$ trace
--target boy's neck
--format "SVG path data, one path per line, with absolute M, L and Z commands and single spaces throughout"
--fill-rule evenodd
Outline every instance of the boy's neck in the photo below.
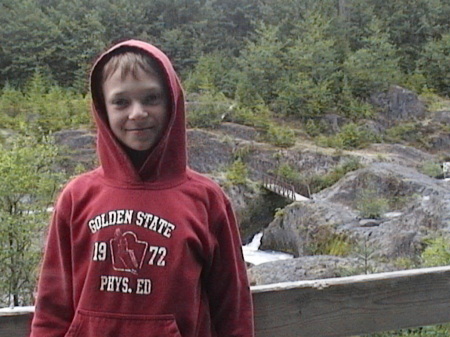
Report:
M 142 151 L 132 149 L 128 147 L 124 146 L 126 152 L 134 166 L 138 171 L 142 166 L 148 157 L 150 150 L 146 150 Z

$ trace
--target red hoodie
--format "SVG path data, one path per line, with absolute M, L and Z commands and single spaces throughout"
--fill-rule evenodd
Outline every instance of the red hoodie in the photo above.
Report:
M 50 229 L 39 283 L 35 314 L 32 324 L 31 337 L 166 337 L 253 336 L 253 317 L 251 299 L 238 230 L 230 203 L 220 188 L 209 179 L 187 168 L 185 114 L 183 93 L 178 79 L 168 58 L 158 49 L 142 41 L 130 40 L 117 45 L 100 57 L 91 73 L 91 85 L 93 97 L 93 112 L 98 129 L 97 148 L 101 166 L 72 180 L 62 192 L 56 205 Z M 109 127 L 104 106 L 96 82 L 109 53 L 119 48 L 137 48 L 153 56 L 163 68 L 170 91 L 171 105 L 169 126 L 140 169 L 136 169 Z

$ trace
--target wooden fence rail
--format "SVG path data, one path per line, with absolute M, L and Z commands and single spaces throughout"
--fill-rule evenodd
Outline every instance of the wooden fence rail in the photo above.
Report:
M 347 336 L 450 322 L 450 267 L 437 267 L 435 268 L 421 269 L 350 277 L 296 282 L 252 287 L 255 310 L 256 337 L 334 337 Z M 32 313 L 9 315 L 0 313 L 0 337 L 25 337 Z

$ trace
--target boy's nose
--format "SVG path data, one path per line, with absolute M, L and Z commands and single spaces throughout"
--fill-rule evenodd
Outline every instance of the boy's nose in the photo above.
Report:
M 138 119 L 140 119 L 144 118 L 148 116 L 148 114 L 145 110 L 145 108 L 142 104 L 138 103 L 134 103 L 131 108 L 130 114 L 129 115 L 129 119 L 133 120 Z

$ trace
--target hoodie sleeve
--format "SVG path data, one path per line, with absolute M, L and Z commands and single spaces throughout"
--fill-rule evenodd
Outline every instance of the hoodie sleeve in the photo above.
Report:
M 252 299 L 247 276 L 246 266 L 243 257 L 239 232 L 234 213 L 228 200 L 226 198 L 225 205 L 225 213 L 222 219 L 218 221 L 218 225 L 211 267 L 209 272 L 206 287 L 207 285 L 212 323 L 216 332 L 219 337 L 254 337 L 253 312 Z
M 31 333 L 30 337 L 63 337 L 69 328 L 74 315 L 73 306 L 72 268 L 71 249 L 71 237 L 69 223 L 63 218 L 64 210 L 60 202 L 54 211 L 47 240 L 38 286 L 38 290 L 34 317 L 32 322 Z

